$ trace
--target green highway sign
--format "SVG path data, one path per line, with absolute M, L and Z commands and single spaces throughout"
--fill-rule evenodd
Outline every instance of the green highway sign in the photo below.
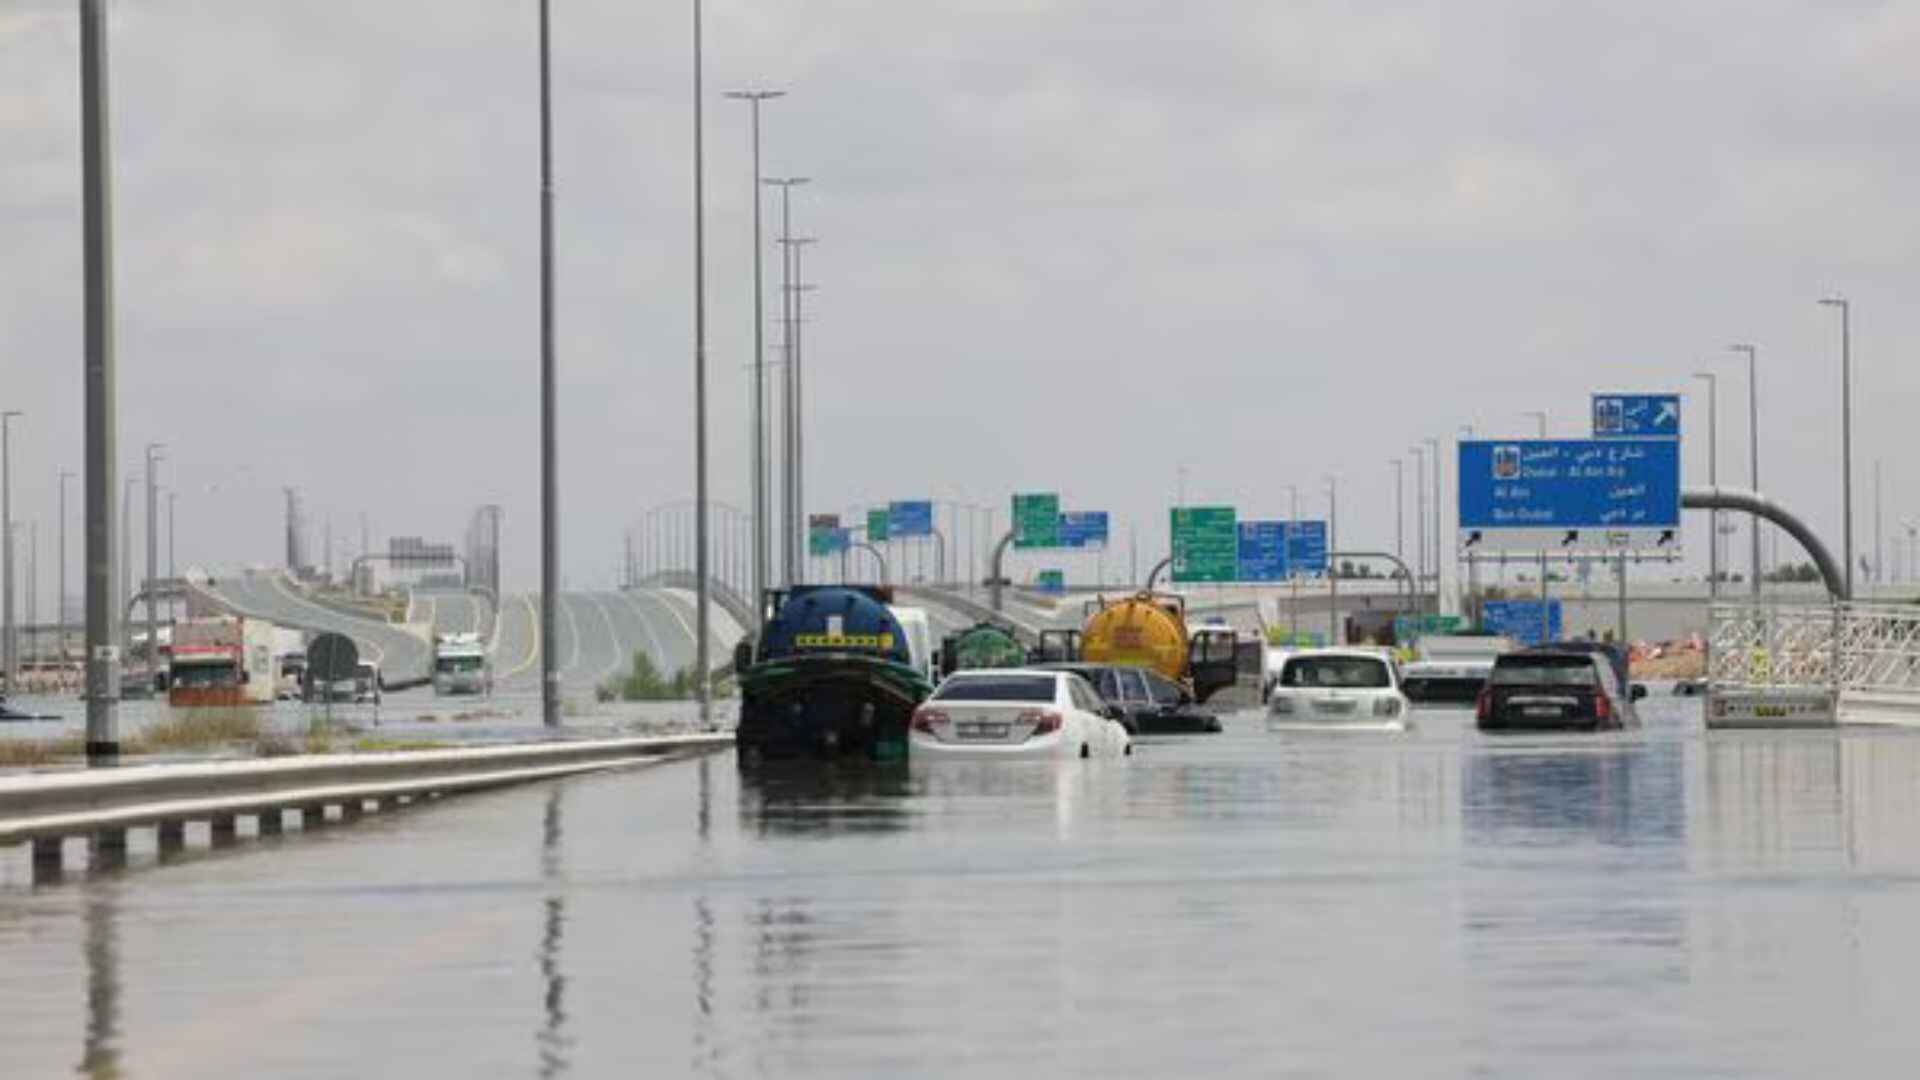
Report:
M 1037 493 L 1033 494 L 1015 494 L 1012 499 L 1012 518 L 1016 549 L 1059 547 L 1060 500 L 1057 493 Z
M 889 540 L 890 513 L 887 508 L 868 510 L 867 517 L 867 541 L 874 543 Z
M 1172 560 L 1172 580 L 1177 583 L 1210 582 L 1232 582 L 1238 579 L 1239 539 L 1236 510 L 1232 507 L 1182 507 L 1171 510 Z

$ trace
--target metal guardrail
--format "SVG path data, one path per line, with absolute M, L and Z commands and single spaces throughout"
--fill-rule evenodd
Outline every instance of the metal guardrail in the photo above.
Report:
M 64 838 L 89 838 L 97 849 L 124 850 L 128 828 L 157 826 L 163 843 L 171 836 L 177 841 L 188 821 L 207 821 L 215 833 L 232 835 L 236 816 L 256 816 L 262 832 L 278 831 L 285 810 L 324 816 L 327 807 L 339 807 L 342 818 L 356 816 L 368 806 L 534 781 L 711 751 L 732 744 L 731 733 L 587 740 L 444 750 L 324 755 L 209 763 L 137 765 L 111 769 L 30 774 L 0 778 L 0 844 L 32 842 L 34 863 L 58 865 Z
M 1786 720 L 1769 702 L 1824 700 L 1830 705 L 1813 723 L 1864 722 L 1920 724 L 1920 607 L 1879 604 L 1781 605 L 1719 603 L 1709 608 L 1708 723 L 1730 719 L 1728 726 L 1739 726 L 1771 716 Z M 1804 716 L 1812 711 L 1803 707 L 1794 716 Z

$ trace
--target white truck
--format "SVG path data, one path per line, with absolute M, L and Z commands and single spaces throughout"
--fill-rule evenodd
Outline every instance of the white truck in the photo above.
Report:
M 436 636 L 432 679 L 436 695 L 490 695 L 492 691 L 492 670 L 486 647 L 477 633 L 455 633 Z
M 1405 693 L 1414 703 L 1472 705 L 1489 678 L 1496 658 L 1515 650 L 1517 643 L 1503 635 L 1428 635 L 1417 640 L 1414 660 L 1403 665 L 1402 680 Z
M 276 699 L 278 680 L 275 625 L 260 619 L 232 615 L 182 620 L 173 627 L 167 701 L 173 707 L 208 707 L 269 704 Z

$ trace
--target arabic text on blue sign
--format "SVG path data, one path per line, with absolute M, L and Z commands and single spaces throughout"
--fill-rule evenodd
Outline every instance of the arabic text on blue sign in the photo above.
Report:
M 1285 533 L 1285 521 L 1246 521 L 1238 523 L 1238 550 L 1239 580 L 1255 582 L 1285 580 L 1287 567 Z
M 897 501 L 890 504 L 888 512 L 888 530 L 890 538 L 929 536 L 933 530 L 933 504 L 929 501 Z
M 1678 528 L 1680 520 L 1679 442 L 1667 439 L 1612 440 L 1542 440 L 1462 442 L 1459 451 L 1459 520 L 1461 529 L 1543 528 L 1576 530 L 1587 529 Z
M 1593 415 L 1593 434 L 1596 439 L 1651 437 L 1678 438 L 1680 434 L 1680 396 L 1676 394 L 1597 394 L 1592 397 Z
M 1482 612 L 1482 628 L 1489 632 L 1510 638 L 1519 644 L 1536 645 L 1560 639 L 1563 633 L 1561 601 L 1548 600 L 1544 628 L 1542 621 L 1542 602 L 1538 600 L 1518 600 L 1514 601 L 1485 601 Z
M 1287 554 L 1287 575 L 1292 576 L 1317 576 L 1326 574 L 1328 566 L 1328 530 L 1326 521 L 1297 521 L 1288 531 Z
M 1071 548 L 1105 547 L 1109 541 L 1109 517 L 1107 511 L 1064 512 L 1059 513 L 1058 526 L 1059 546 Z

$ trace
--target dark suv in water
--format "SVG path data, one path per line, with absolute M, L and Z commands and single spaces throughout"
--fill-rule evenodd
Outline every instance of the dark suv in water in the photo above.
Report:
M 1618 650 L 1581 643 L 1528 649 L 1499 656 L 1477 701 L 1477 727 L 1483 731 L 1526 731 L 1619 730 L 1641 726 L 1634 703 L 1647 695 L 1645 688 L 1625 680 L 1625 657 Z
M 1217 715 L 1200 710 L 1183 687 L 1153 671 L 1128 665 L 1079 662 L 1055 662 L 1035 665 L 1042 668 L 1068 670 L 1081 674 L 1108 703 L 1118 707 L 1124 715 L 1122 722 L 1131 734 L 1217 733 L 1223 729 Z

